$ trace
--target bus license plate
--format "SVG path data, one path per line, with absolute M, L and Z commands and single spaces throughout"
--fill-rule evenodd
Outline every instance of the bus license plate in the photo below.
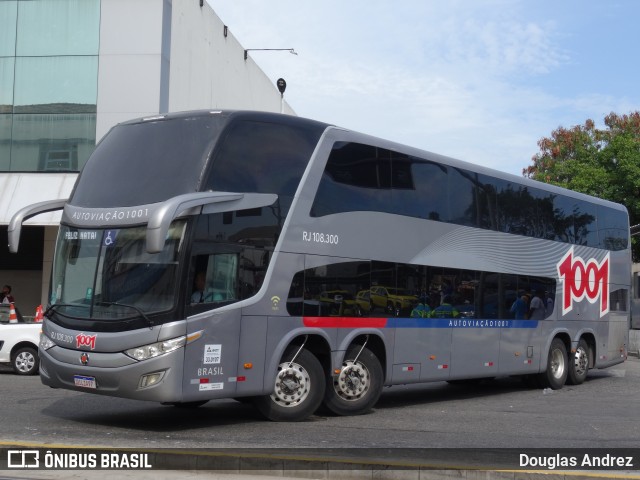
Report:
M 95 377 L 76 375 L 74 375 L 74 382 L 75 386 L 95 389 L 97 388 L 96 384 L 96 380 Z

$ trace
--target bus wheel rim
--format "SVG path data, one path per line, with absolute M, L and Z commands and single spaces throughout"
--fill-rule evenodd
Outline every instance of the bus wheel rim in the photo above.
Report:
M 575 372 L 579 375 L 583 375 L 587 372 L 588 368 L 588 357 L 587 353 L 585 349 L 580 346 L 576 351 L 574 361 L 575 368 Z
M 295 363 L 286 362 L 279 365 L 276 379 L 274 392 L 271 396 L 272 400 L 279 405 L 285 407 L 295 407 L 304 402 L 310 392 L 310 376 L 306 369 L 300 365 Z
M 552 351 L 551 360 L 551 372 L 554 378 L 560 379 L 563 376 L 565 367 L 564 362 L 564 358 L 561 351 L 557 349 Z
M 339 375 L 334 381 L 334 391 L 342 398 L 351 401 L 360 399 L 367 393 L 370 387 L 371 383 L 369 371 L 363 364 L 359 363 L 354 364 L 351 359 L 343 363 L 343 367 Z

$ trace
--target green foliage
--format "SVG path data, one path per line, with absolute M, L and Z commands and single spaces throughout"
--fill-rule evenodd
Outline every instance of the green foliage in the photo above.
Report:
M 626 115 L 610 114 L 604 118 L 605 129 L 596 128 L 594 122 L 589 119 L 584 124 L 568 128 L 560 127 L 552 132 L 550 137 L 544 137 L 537 142 L 540 150 L 532 159 L 533 164 L 523 170 L 523 176 L 536 180 L 561 186 L 566 188 L 613 201 L 625 205 L 628 209 L 631 225 L 640 224 L 640 112 L 636 111 Z M 633 238 L 633 261 L 640 261 L 640 239 Z

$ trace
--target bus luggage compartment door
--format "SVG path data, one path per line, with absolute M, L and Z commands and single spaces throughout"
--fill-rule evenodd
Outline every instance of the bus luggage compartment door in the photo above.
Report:
M 239 341 L 241 326 L 241 309 L 236 309 L 223 312 L 189 318 L 187 328 L 189 335 L 202 330 L 201 338 L 186 346 L 183 385 L 183 401 L 195 401 L 208 399 L 233 397 L 236 391 Z

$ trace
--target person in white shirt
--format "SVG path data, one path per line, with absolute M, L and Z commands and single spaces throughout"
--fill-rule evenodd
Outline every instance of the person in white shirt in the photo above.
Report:
M 528 318 L 530 319 L 537 320 L 544 319 L 546 315 L 546 308 L 544 300 L 542 298 L 543 294 L 539 291 L 536 291 L 530 303 L 529 308 L 529 313 Z

